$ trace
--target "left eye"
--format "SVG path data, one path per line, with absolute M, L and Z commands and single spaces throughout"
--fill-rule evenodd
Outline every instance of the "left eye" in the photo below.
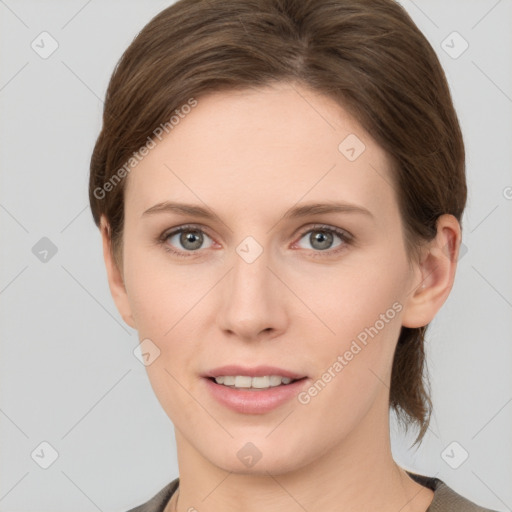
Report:
M 350 239 L 348 235 L 341 231 L 336 229 L 324 227 L 317 227 L 303 233 L 301 240 L 305 238 L 311 246 L 306 249 L 313 249 L 319 251 L 324 251 L 333 248 L 332 244 L 335 237 L 339 238 L 342 241 L 333 247 L 337 247 L 349 243 Z M 309 234 L 309 236 L 305 236 Z

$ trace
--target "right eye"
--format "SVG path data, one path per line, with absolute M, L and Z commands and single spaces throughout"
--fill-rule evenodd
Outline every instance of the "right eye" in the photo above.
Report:
M 211 238 L 201 229 L 195 226 L 186 225 L 170 231 L 166 232 L 161 236 L 160 240 L 163 245 L 165 250 L 179 256 L 187 257 L 192 255 L 201 249 L 206 237 L 213 242 Z M 211 247 L 212 243 L 206 247 Z M 188 252 L 193 254 L 184 254 Z M 174 249 L 176 246 L 178 250 Z

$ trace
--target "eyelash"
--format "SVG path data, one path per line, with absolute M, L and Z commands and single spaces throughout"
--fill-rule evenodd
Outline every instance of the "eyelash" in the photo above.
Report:
M 336 250 L 327 250 L 323 251 L 317 250 L 313 250 L 313 257 L 321 257 L 325 255 L 332 256 L 346 249 L 346 246 L 354 243 L 353 236 L 344 230 L 321 224 L 317 224 L 300 233 L 299 241 L 304 235 L 312 231 L 320 231 L 335 234 L 344 242 Z M 194 251 L 177 251 L 173 249 L 166 243 L 168 238 L 179 233 L 190 231 L 198 231 L 212 238 L 207 232 L 203 230 L 200 226 L 187 224 L 179 227 L 170 231 L 166 231 L 158 237 L 157 242 L 162 245 L 165 251 L 179 257 L 192 257 L 200 250 Z

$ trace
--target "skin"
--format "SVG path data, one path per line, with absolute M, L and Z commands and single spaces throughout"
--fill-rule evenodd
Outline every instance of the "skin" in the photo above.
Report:
M 418 327 L 429 323 L 446 300 L 453 285 L 461 236 L 460 226 L 452 214 L 439 217 L 437 237 L 425 247 L 421 261 L 409 266 L 404 243 L 403 229 L 387 155 L 335 101 L 296 84 L 281 83 L 272 87 L 213 93 L 198 99 L 198 105 L 130 172 L 125 193 L 125 225 L 122 262 L 118 268 L 112 259 L 108 222 L 103 216 L 101 226 L 104 255 L 111 293 L 124 320 L 139 333 L 140 340 L 148 338 L 160 348 L 160 356 L 146 368 L 153 390 L 175 427 L 180 479 L 179 497 L 176 493 L 165 511 L 174 510 L 176 497 L 179 511 L 274 511 L 377 510 L 395 512 L 426 511 L 434 492 L 414 482 L 392 459 L 389 431 L 389 387 L 393 356 L 401 326 Z M 322 376 L 364 328 L 373 325 L 397 301 L 403 309 L 306 405 L 294 399 L 266 414 L 242 414 L 226 408 L 211 397 L 200 374 L 222 364 L 272 364 L 307 375 L 309 385 Z M 298 203 L 337 201 L 363 206 L 372 216 L 354 212 L 311 214 L 304 218 L 284 219 L 284 214 Z M 169 212 L 143 216 L 146 210 L 164 200 L 204 205 L 220 217 L 220 221 Z M 176 235 L 159 244 L 155 241 L 166 231 L 191 223 L 203 230 L 203 243 L 194 251 Z M 324 250 L 313 238 L 318 223 L 348 231 L 355 239 L 349 245 L 335 234 Z M 349 161 L 337 148 L 348 134 L 356 134 L 367 148 L 355 161 Z M 264 251 L 253 263 L 247 263 L 235 250 L 248 235 L 254 238 Z M 246 468 L 236 454 L 249 441 L 263 454 L 255 465 Z M 186 255 L 180 258 L 165 250 L 166 245 Z

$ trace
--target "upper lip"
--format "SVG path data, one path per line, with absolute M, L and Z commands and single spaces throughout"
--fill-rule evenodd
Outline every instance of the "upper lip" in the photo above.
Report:
M 262 365 L 254 367 L 246 367 L 238 365 L 225 365 L 225 366 L 214 368 L 203 374 L 203 377 L 212 378 L 220 376 L 250 376 L 252 377 L 276 375 L 290 378 L 294 380 L 303 378 L 305 375 L 274 366 Z

